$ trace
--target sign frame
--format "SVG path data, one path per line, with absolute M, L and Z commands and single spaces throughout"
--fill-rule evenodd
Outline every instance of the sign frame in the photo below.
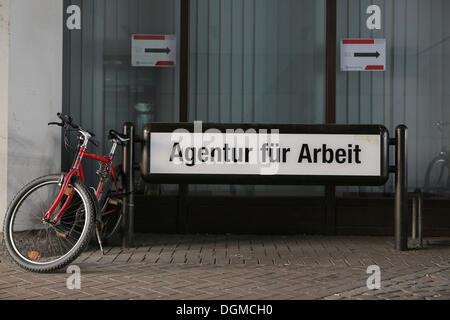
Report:
M 216 129 L 223 133 L 231 129 L 235 130 L 240 129 L 245 131 L 249 129 L 260 130 L 267 130 L 270 135 L 270 130 L 278 130 L 280 134 L 296 134 L 359 135 L 380 135 L 380 175 L 374 176 L 313 175 L 288 175 L 222 174 L 218 175 L 212 174 L 156 174 L 150 172 L 151 146 L 152 133 L 171 133 L 178 129 L 184 129 L 193 134 L 194 128 L 194 123 L 152 123 L 144 126 L 142 133 L 142 154 L 140 164 L 139 162 L 142 177 L 145 181 L 153 183 L 181 184 L 229 184 L 252 185 L 322 185 L 326 184 L 364 186 L 382 186 L 389 180 L 389 134 L 387 129 L 382 125 L 305 125 L 283 124 L 244 124 L 202 123 L 203 133 L 209 129 Z
M 166 68 L 175 67 L 177 63 L 177 40 L 176 35 L 166 34 L 131 34 L 131 67 L 161 67 Z
M 386 63 L 387 65 L 386 54 L 386 39 L 354 39 L 346 38 L 340 40 L 340 67 L 341 71 L 348 72 L 357 71 L 361 72 L 374 71 L 382 72 L 387 70 Z

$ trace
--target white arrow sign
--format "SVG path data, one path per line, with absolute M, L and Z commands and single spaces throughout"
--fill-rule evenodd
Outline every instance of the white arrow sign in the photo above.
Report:
M 138 34 L 132 36 L 132 66 L 139 67 L 172 67 L 176 65 L 176 39 L 175 35 L 136 35 Z
M 341 71 L 386 71 L 386 39 L 343 39 L 341 42 Z

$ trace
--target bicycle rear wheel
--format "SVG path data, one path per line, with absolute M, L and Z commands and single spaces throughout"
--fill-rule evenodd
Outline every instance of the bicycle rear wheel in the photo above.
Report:
M 63 199 L 53 215 L 55 215 L 70 196 L 72 197 L 69 205 L 59 221 L 55 225 L 43 221 L 44 216 L 55 200 L 61 188 L 59 184 L 61 175 L 56 174 L 42 177 L 31 182 L 18 193 L 11 203 L 5 216 L 4 231 L 4 244 L 12 259 L 20 266 L 30 271 L 37 272 L 50 272 L 66 266 L 78 257 L 89 242 L 93 232 L 95 217 L 95 210 L 87 187 L 80 181 L 76 180 L 68 185 L 68 195 L 64 195 Z
M 104 183 L 103 189 L 99 196 L 99 205 L 102 212 L 102 223 L 99 229 L 102 242 L 107 243 L 120 229 L 122 218 L 122 207 L 123 185 L 123 173 L 120 166 L 115 169 L 116 176 L 117 188 L 111 173 L 106 179 Z

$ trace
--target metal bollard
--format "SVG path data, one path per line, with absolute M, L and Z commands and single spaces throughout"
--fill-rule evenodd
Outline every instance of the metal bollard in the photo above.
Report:
M 122 224 L 122 246 L 126 248 L 132 246 L 134 229 L 134 172 L 133 168 L 134 160 L 134 125 L 131 123 L 125 123 L 123 127 L 123 134 L 124 134 L 130 137 L 130 141 L 123 149 L 123 160 L 122 167 L 124 175 L 124 192 L 122 206 L 123 213 Z
M 414 193 L 413 199 L 412 214 L 412 240 L 418 240 L 418 244 L 421 249 L 423 246 L 423 195 L 421 189 L 416 189 Z
M 418 192 L 417 189 L 413 195 L 412 202 L 412 221 L 411 219 L 412 225 L 412 239 L 415 240 L 417 239 L 417 209 L 418 205 L 417 192 Z
M 408 181 L 407 172 L 408 174 L 407 165 L 407 127 L 403 125 L 399 125 L 396 129 L 396 150 L 395 157 L 396 161 L 395 188 L 395 248 L 398 250 L 403 251 L 407 250 L 408 246 L 407 215 L 408 215 L 408 195 L 407 191 Z
M 417 199 L 417 221 L 418 231 L 419 247 L 423 249 L 423 208 L 424 210 L 423 203 L 423 194 L 421 190 L 418 190 Z

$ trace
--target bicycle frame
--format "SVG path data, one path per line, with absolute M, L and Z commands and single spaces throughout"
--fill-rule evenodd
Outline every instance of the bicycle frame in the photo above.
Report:
M 60 183 L 61 189 L 55 201 L 45 215 L 43 220 L 47 223 L 55 224 L 58 222 L 69 206 L 73 198 L 74 191 L 68 187 L 72 177 L 75 175 L 79 177 L 85 183 L 85 178 L 82 166 L 82 161 L 85 157 L 108 164 L 110 171 L 107 173 L 112 175 L 116 189 L 116 193 L 118 190 L 117 180 L 112 163 L 114 158 L 114 154 L 118 143 L 115 139 L 110 152 L 107 157 L 99 156 L 91 153 L 87 151 L 87 145 L 91 136 L 85 132 L 80 132 L 83 136 L 83 142 L 79 147 L 77 156 L 71 169 Z M 66 194 L 67 199 L 52 221 L 49 221 L 58 206 L 61 202 L 64 196 Z M 98 200 L 104 184 L 103 179 L 100 179 L 96 191 L 96 196 Z

